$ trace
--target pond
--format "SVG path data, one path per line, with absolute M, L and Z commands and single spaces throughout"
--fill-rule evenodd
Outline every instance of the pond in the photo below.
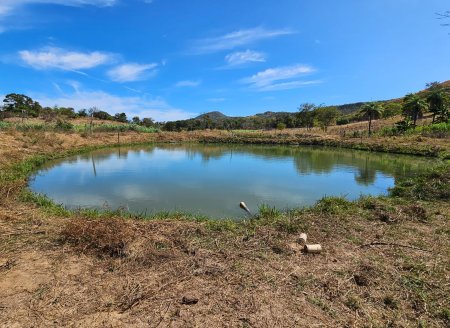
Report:
M 163 211 L 179 211 L 219 218 L 231 217 L 236 219 L 245 215 L 239 207 L 239 202 L 244 201 L 252 211 L 256 212 L 261 204 L 284 209 L 307 206 L 326 196 L 343 196 L 352 201 L 363 195 L 374 195 L 387 194 L 388 188 L 393 187 L 396 179 L 413 175 L 425 169 L 432 161 L 428 159 L 409 156 L 317 147 L 297 146 L 228 145 L 169 145 L 165 144 L 134 147 L 104 149 L 48 163 L 38 171 L 30 181 L 31 190 L 43 194 L 70 209 L 87 208 L 125 209 L 136 213 L 148 215 Z

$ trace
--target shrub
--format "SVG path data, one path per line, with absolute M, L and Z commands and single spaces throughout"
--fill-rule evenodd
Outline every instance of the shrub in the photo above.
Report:
M 442 122 L 444 123 L 439 123 L 430 125 L 417 127 L 415 130 L 409 130 L 413 133 L 419 133 L 423 135 L 424 136 L 438 138 L 446 138 L 450 136 L 450 122 Z
M 78 218 L 71 220 L 66 224 L 61 233 L 63 241 L 71 244 L 78 248 L 82 251 L 87 250 L 91 250 L 95 252 L 99 255 L 106 255 L 114 257 L 121 257 L 125 255 L 125 247 L 130 240 L 131 230 L 128 224 L 124 220 L 115 218 L 96 220 L 91 220 Z
M 278 130 L 284 130 L 286 128 L 286 124 L 284 123 L 278 123 L 276 127 Z
M 338 118 L 336 121 L 336 124 L 339 125 L 345 125 L 350 123 L 350 119 L 346 117 L 340 117 L 342 118 Z
M 72 131 L 74 130 L 74 126 L 72 123 L 62 120 L 58 119 L 57 123 L 55 125 L 55 130 L 60 131 L 69 132 L 67 131 Z

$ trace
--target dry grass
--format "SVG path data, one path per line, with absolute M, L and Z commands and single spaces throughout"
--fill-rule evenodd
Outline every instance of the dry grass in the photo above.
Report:
M 144 221 L 117 217 L 95 219 L 74 212 L 69 216 L 46 211 L 28 202 L 22 202 L 18 195 L 25 181 L 20 179 L 1 184 L 0 230 L 0 326 L 145 327 L 314 327 L 413 327 L 417 326 L 446 327 L 450 321 L 449 286 L 450 238 L 448 199 L 423 199 L 411 197 L 424 189 L 404 189 L 408 198 L 368 198 L 355 203 L 329 199 L 312 209 L 274 215 L 267 213 L 257 221 L 235 226 L 183 220 Z M 115 143 L 107 133 L 85 138 L 77 135 L 1 132 L 0 166 L 6 173 L 12 165 L 33 155 L 89 146 Z M 192 133 L 166 133 L 153 135 L 128 133 L 123 136 L 124 142 L 167 141 L 190 141 L 229 137 L 228 132 L 207 131 Z M 324 251 L 319 255 L 303 254 L 296 242 L 300 231 L 308 232 L 308 241 L 322 244 Z M 423 143 L 406 138 L 396 141 L 407 147 Z M 7 197 L 4 190 L 14 185 Z M 442 143 L 438 146 L 448 149 L 449 145 Z M 426 187 L 435 185 L 429 179 Z
M 62 241 L 73 245 L 80 251 L 92 250 L 100 254 L 104 254 L 115 257 L 119 257 L 124 256 L 125 246 L 132 237 L 132 233 L 121 220 L 113 218 L 104 219 L 96 221 L 81 219 L 70 220 L 65 226 L 61 233 Z

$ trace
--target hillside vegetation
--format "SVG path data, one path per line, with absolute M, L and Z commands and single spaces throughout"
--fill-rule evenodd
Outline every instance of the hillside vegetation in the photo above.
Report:
M 274 112 L 268 111 L 263 113 L 242 117 L 230 117 L 216 111 L 203 114 L 195 118 L 171 122 L 167 122 L 160 127 L 164 130 L 171 131 L 213 129 L 224 129 L 229 130 L 242 129 L 246 130 L 269 129 L 300 128 L 305 128 L 320 127 L 325 129 L 329 126 L 336 124 L 343 125 L 355 122 L 367 121 L 368 117 L 361 112 L 363 108 L 369 104 L 369 102 L 358 102 L 360 103 L 347 104 L 336 106 L 326 106 L 311 104 L 301 104 L 297 112 Z M 400 98 L 389 100 L 373 102 L 383 110 L 378 118 L 382 118 L 386 119 L 404 114 L 405 99 Z M 417 97 L 426 101 L 428 96 L 435 90 L 439 90 L 447 99 L 450 98 L 450 80 L 442 83 L 433 82 L 427 85 L 427 89 L 414 94 Z M 422 118 L 422 112 L 419 118 Z

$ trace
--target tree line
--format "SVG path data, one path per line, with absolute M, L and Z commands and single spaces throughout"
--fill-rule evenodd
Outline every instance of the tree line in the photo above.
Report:
M 449 109 L 450 103 L 449 90 L 437 82 L 427 83 L 425 92 L 407 94 L 403 99 L 392 101 L 384 101 L 364 103 L 359 104 L 354 113 L 344 115 L 336 106 L 326 106 L 307 103 L 300 105 L 295 113 L 280 112 L 278 113 L 268 112 L 247 117 L 225 117 L 215 118 L 206 113 L 198 118 L 168 122 L 162 126 L 163 130 L 172 131 L 215 129 L 233 130 L 240 129 L 277 129 L 282 130 L 286 128 L 305 128 L 309 130 L 315 127 L 319 127 L 325 131 L 332 125 L 343 125 L 360 121 L 368 121 L 368 134 L 372 135 L 372 121 L 376 119 L 393 117 L 401 114 L 403 118 L 395 127 L 401 132 L 416 126 L 418 120 L 427 112 L 432 113 L 432 123 L 448 122 L 449 118 Z
M 113 115 L 96 107 L 92 107 L 88 109 L 81 109 L 77 111 L 71 107 L 64 107 L 58 106 L 48 107 L 44 107 L 30 97 L 22 94 L 12 93 L 6 95 L 3 101 L 3 106 L 0 107 L 0 119 L 10 117 L 20 117 L 23 119 L 31 117 L 35 118 L 39 117 L 48 122 L 60 119 L 93 118 L 124 123 L 131 123 L 149 127 L 155 126 L 156 124 L 152 118 L 144 118 L 142 119 L 137 116 L 128 119 L 127 115 L 124 112 Z
M 61 117 L 71 119 L 82 117 L 93 119 L 97 119 L 136 124 L 148 127 L 156 127 L 166 131 L 187 131 L 211 129 L 230 130 L 244 129 L 255 130 L 267 129 L 304 128 L 308 130 L 318 126 L 325 131 L 332 125 L 342 125 L 359 121 L 368 121 L 368 134 L 372 135 L 372 121 L 381 118 L 387 118 L 403 114 L 403 119 L 395 125 L 399 132 L 415 127 L 426 111 L 432 113 L 432 123 L 446 122 L 449 120 L 449 109 L 450 103 L 449 90 L 437 82 L 427 83 L 425 92 L 407 94 L 403 99 L 393 101 L 362 103 L 355 107 L 355 112 L 344 115 L 336 106 L 326 106 L 309 103 L 301 104 L 296 112 L 268 112 L 246 117 L 229 117 L 219 113 L 210 113 L 191 119 L 157 123 L 151 118 L 140 118 L 136 116 L 129 119 L 124 112 L 113 115 L 96 107 L 77 111 L 70 107 L 43 107 L 36 101 L 25 95 L 12 93 L 7 95 L 3 101 L 3 106 L 0 110 L 0 118 L 9 116 L 32 117 L 40 117 L 47 121 L 51 121 Z

